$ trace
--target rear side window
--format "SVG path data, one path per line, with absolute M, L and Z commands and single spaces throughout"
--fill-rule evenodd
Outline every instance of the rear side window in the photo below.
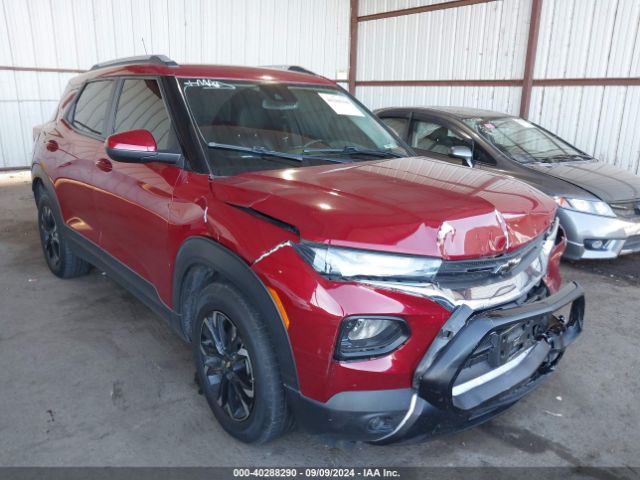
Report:
M 179 151 L 177 139 L 172 128 L 171 121 L 162 98 L 161 91 L 157 81 L 153 79 L 130 79 L 124 81 L 117 107 L 115 120 L 114 131 L 119 132 L 141 129 L 147 129 L 153 136 L 159 150 Z
M 103 136 L 105 129 L 105 121 L 109 107 L 113 82 L 109 81 L 97 81 L 88 83 L 82 91 L 75 105 L 72 123 L 74 127 L 81 131 L 95 135 Z

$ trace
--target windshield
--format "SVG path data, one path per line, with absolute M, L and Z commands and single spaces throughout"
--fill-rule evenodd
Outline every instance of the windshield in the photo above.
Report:
M 371 113 L 361 107 L 339 88 L 322 86 L 190 78 L 179 80 L 191 114 L 204 140 L 209 147 L 208 154 L 215 173 L 219 175 L 232 175 L 248 171 L 307 166 L 339 161 L 357 161 L 409 155 L 407 151 L 399 145 L 395 137 L 387 131 Z
M 484 138 L 504 153 L 515 160 L 523 163 L 530 162 L 546 162 L 561 161 L 590 158 L 564 141 L 554 136 L 537 126 L 523 119 L 510 117 L 485 119 L 481 118 L 469 118 L 463 120 L 466 124 L 477 132 Z

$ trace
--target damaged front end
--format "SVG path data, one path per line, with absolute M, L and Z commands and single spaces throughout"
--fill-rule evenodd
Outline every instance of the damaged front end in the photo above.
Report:
M 430 299 L 451 311 L 462 305 L 478 311 L 515 301 L 526 301 L 529 291 L 540 285 L 548 270 L 549 261 L 558 243 L 559 223 L 557 217 L 549 229 L 542 235 L 517 250 L 496 257 L 466 260 L 443 260 L 436 258 L 368 252 L 325 245 L 316 245 L 304 242 L 295 245 L 299 252 L 318 272 L 330 279 L 346 281 L 355 281 L 376 287 L 410 294 Z
M 496 257 L 471 260 L 445 260 L 426 257 L 418 258 L 336 247 L 299 242 L 282 245 L 261 261 L 270 261 L 286 252 L 294 251 L 327 280 L 327 295 L 315 289 L 314 298 L 330 298 L 333 287 L 351 301 L 365 291 L 388 292 L 390 304 L 396 299 L 414 298 L 418 302 L 429 300 L 448 312 L 447 319 L 413 362 L 408 359 L 419 350 L 426 318 L 405 317 L 410 334 L 405 347 L 399 348 L 386 357 L 346 361 L 344 356 L 334 358 L 328 385 L 335 385 L 334 393 L 326 400 L 318 401 L 291 391 L 291 404 L 301 425 L 316 432 L 379 443 L 388 443 L 415 437 L 427 438 L 468 428 L 497 415 L 532 390 L 552 372 L 566 349 L 581 333 L 584 315 L 584 293 L 576 283 L 570 283 L 558 291 L 559 279 L 547 277 L 559 275 L 557 264 L 566 242 L 556 219 L 545 233 L 520 248 Z M 388 388 L 362 389 L 363 378 L 391 377 L 397 370 L 411 372 L 412 382 L 406 387 L 388 380 Z M 401 318 L 404 314 L 376 308 L 382 297 L 375 295 L 366 306 L 367 315 L 385 313 Z M 344 318 L 354 318 L 354 312 L 342 302 Z M 309 323 L 301 334 L 308 336 L 317 325 Z M 319 365 L 317 350 L 308 354 Z M 354 259 L 365 263 L 355 268 Z M 363 296 L 356 301 L 362 309 Z M 289 331 L 296 338 L 296 330 Z
M 571 283 L 555 294 L 541 300 L 509 308 L 496 309 L 476 314 L 466 307 L 458 307 L 420 362 L 414 373 L 411 399 L 405 415 L 392 431 L 373 441 L 377 443 L 389 443 L 403 439 L 420 437 L 428 438 L 465 429 L 483 422 L 502 412 L 536 387 L 553 371 L 566 349 L 582 332 L 585 303 L 583 290 L 576 283 Z

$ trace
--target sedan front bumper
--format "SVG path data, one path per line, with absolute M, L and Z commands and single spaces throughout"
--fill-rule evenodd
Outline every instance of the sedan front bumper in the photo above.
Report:
M 621 255 L 640 251 L 640 220 L 624 219 L 617 217 L 607 217 L 560 208 L 558 208 L 558 216 L 567 236 L 567 247 L 564 256 L 572 260 L 587 259 L 605 259 L 614 258 Z M 589 248 L 588 241 L 603 240 L 603 247 L 597 249 Z
M 415 370 L 412 388 L 389 390 L 340 392 L 324 404 L 310 399 L 290 390 L 289 400 L 299 424 L 309 430 L 346 439 L 385 443 L 411 438 L 428 438 L 469 428 L 487 420 L 503 411 L 540 384 L 553 370 L 567 347 L 581 333 L 584 314 L 584 293 L 579 285 L 570 283 L 554 295 L 535 302 L 476 313 L 465 307 L 459 307 L 445 325 Z

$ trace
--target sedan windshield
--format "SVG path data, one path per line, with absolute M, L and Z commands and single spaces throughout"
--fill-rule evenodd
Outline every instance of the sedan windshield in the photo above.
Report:
M 590 158 L 582 152 L 555 136 L 535 125 L 523 119 L 510 117 L 502 118 L 469 118 L 463 120 L 466 124 L 477 132 L 484 138 L 504 153 L 515 160 L 523 163 L 532 162 L 554 162 Z
M 231 175 L 249 171 L 296 167 L 335 162 L 346 162 L 405 156 L 409 154 L 371 113 L 360 106 L 339 88 L 325 86 L 204 79 L 180 79 L 180 83 L 193 119 L 208 147 L 209 158 L 215 173 L 219 175 Z

